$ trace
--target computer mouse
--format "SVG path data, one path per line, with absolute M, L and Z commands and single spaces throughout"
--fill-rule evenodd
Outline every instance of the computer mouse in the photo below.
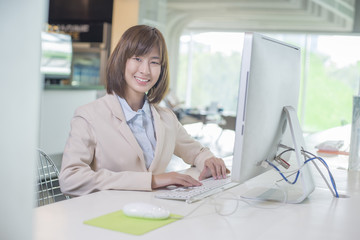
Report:
M 123 212 L 126 216 L 139 218 L 154 219 L 165 219 L 169 218 L 170 214 L 169 210 L 166 209 L 155 205 L 153 204 L 142 202 L 133 202 L 135 203 L 130 203 L 125 205 L 123 208 Z

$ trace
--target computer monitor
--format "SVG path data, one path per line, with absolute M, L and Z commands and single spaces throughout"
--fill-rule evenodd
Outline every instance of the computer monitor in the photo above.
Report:
M 301 50 L 297 47 L 268 37 L 257 33 L 245 33 L 239 88 L 234 153 L 232 168 L 232 180 L 241 183 L 245 182 L 270 170 L 271 166 L 264 166 L 264 160 L 273 161 L 276 154 L 283 149 L 279 149 L 279 143 L 294 148 L 294 141 L 299 149 L 304 147 L 302 135 L 296 114 L 300 86 Z M 286 188 L 288 193 L 287 202 L 301 202 L 315 189 L 310 170 L 307 165 L 301 168 L 298 183 Z M 270 182 L 265 182 L 281 178 L 278 172 L 267 173 L 270 177 L 262 180 L 258 185 L 267 188 Z M 293 156 L 286 160 L 294 168 L 300 168 L 304 161 L 298 159 L 293 162 Z M 285 106 L 292 110 L 290 114 L 283 110 Z M 298 148 L 295 156 L 301 159 L 301 154 Z M 258 197 L 265 196 L 261 191 Z M 291 114 L 292 119 L 288 119 Z

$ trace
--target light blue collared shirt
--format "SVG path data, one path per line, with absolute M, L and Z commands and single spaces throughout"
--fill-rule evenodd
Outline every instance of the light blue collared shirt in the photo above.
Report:
M 138 143 L 143 150 L 146 166 L 148 169 L 153 161 L 156 144 L 156 140 L 154 128 L 153 119 L 151 111 L 150 106 L 146 98 L 143 107 L 136 112 L 131 109 L 126 100 L 118 96 L 119 101 L 125 116 L 127 123 L 134 135 Z

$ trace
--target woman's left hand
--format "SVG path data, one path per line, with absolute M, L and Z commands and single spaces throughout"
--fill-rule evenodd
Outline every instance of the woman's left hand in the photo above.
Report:
M 211 176 L 215 179 L 219 179 L 226 178 L 226 175 L 231 172 L 226 168 L 224 161 L 223 160 L 223 159 L 215 157 L 214 157 L 207 159 L 204 164 L 204 168 L 200 174 L 199 179 L 200 180 L 202 180 Z

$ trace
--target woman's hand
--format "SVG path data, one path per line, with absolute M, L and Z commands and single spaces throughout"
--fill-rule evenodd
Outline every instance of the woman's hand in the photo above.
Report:
M 182 174 L 175 172 L 168 172 L 170 173 L 165 173 L 152 176 L 152 189 L 154 189 L 171 185 L 178 185 L 188 187 L 198 186 L 202 185 L 200 182 L 188 175 Z
M 216 179 L 226 178 L 226 175 L 231 172 L 226 168 L 224 161 L 220 158 L 214 157 L 207 159 L 204 164 L 204 168 L 202 172 L 200 174 L 199 179 L 200 181 L 211 176 L 215 179 Z

